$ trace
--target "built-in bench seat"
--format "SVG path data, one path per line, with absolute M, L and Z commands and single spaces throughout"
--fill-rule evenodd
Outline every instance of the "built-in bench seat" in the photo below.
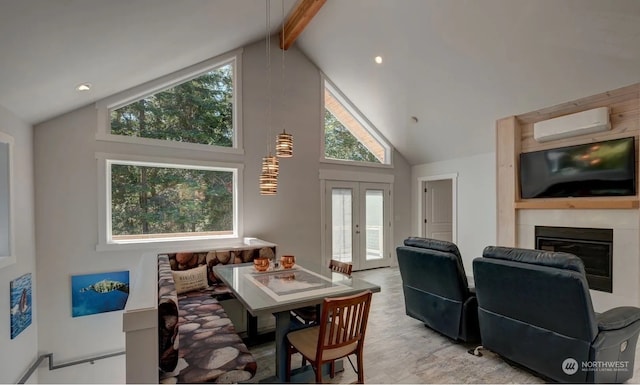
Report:
M 274 257 L 275 247 L 248 247 L 200 252 L 190 252 L 158 255 L 158 322 L 160 383 L 234 383 L 247 381 L 254 376 L 257 368 L 256 361 L 238 334 L 234 325 L 220 302 L 230 296 L 230 290 L 216 279 L 211 268 L 218 264 L 239 263 L 250 262 L 259 255 Z M 208 286 L 178 294 L 174 278 L 174 271 L 189 271 L 206 264 Z

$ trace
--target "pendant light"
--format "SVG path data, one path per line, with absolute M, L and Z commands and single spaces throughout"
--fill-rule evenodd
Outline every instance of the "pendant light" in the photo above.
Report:
M 260 191 L 261 195 L 277 195 L 277 179 L 279 172 L 279 164 L 278 159 L 274 156 L 269 155 L 269 156 L 263 158 L 262 165 L 262 169 L 260 179 Z
M 293 156 L 293 138 L 291 134 L 286 133 L 284 121 L 286 115 L 285 100 L 285 83 L 284 79 L 285 67 L 285 61 L 284 59 L 285 51 L 284 47 L 281 47 L 282 53 L 281 84 L 282 82 L 282 108 L 283 132 L 277 136 L 276 147 L 276 156 L 280 158 L 288 158 Z M 281 38 L 283 42 L 285 38 L 285 23 L 284 0 L 281 1 L 282 9 L 282 34 Z
M 260 195 L 277 195 L 277 180 L 279 169 L 279 163 L 277 157 L 272 155 L 270 142 L 271 134 L 271 87 L 270 38 L 270 0 L 266 0 L 266 46 L 267 86 L 266 95 L 268 99 L 267 136 L 267 156 L 263 157 L 262 162 L 261 174 L 259 180 Z
M 278 135 L 276 147 L 276 151 L 277 157 L 284 158 L 293 157 L 293 139 L 292 135 L 288 133 L 283 129 L 283 132 Z

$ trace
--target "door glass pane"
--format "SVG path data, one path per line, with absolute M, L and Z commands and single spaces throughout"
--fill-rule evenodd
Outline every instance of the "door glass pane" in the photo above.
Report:
M 342 262 L 352 263 L 353 258 L 352 253 L 352 189 L 334 188 L 332 190 L 332 258 Z
M 366 190 L 366 229 L 366 260 L 374 260 L 383 258 L 384 248 L 384 229 L 383 225 L 384 217 L 384 197 L 383 190 Z

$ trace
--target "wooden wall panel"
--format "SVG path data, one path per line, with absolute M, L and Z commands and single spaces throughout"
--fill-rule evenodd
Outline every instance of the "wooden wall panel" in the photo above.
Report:
M 508 246 L 516 245 L 516 227 L 517 209 L 638 209 L 640 205 L 638 194 L 630 197 L 599 197 L 577 198 L 535 199 L 519 199 L 518 172 L 518 161 L 520 152 L 529 152 L 633 136 L 636 138 L 636 168 L 640 182 L 640 96 L 640 83 L 532 112 L 498 120 L 496 130 L 497 139 L 496 148 L 497 172 L 497 201 L 498 244 Z M 609 107 L 612 129 L 606 132 L 584 135 L 541 143 L 536 142 L 533 136 L 533 124 L 536 122 L 604 106 Z
M 520 146 L 521 140 L 520 127 L 515 117 L 509 117 L 497 120 L 496 131 L 496 181 L 497 233 L 496 237 L 497 245 L 502 246 L 516 246 L 516 213 L 514 206 L 515 202 L 519 196 L 519 189 L 517 176 L 518 162 L 518 156 L 520 152 Z
M 522 152 L 528 152 L 581 144 L 599 141 L 614 139 L 631 136 L 640 137 L 640 124 L 639 120 L 640 112 L 638 108 L 638 97 L 634 99 L 610 105 L 610 118 L 612 129 L 604 132 L 593 134 L 581 135 L 568 138 L 539 143 L 534 139 L 533 132 L 533 123 L 522 123 L 522 142 L 521 144 Z
M 517 117 L 521 123 L 532 123 L 582 111 L 605 106 L 609 106 L 613 104 L 639 98 L 638 93 L 640 89 L 640 83 L 628 86 L 572 101 L 524 114 L 518 115 Z

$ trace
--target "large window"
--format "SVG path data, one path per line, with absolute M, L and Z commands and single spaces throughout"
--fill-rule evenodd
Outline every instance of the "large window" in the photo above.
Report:
M 376 164 L 390 164 L 390 147 L 373 127 L 338 91 L 332 84 L 325 80 L 324 89 L 324 158 L 330 160 L 360 162 Z
M 240 55 L 235 52 L 190 67 L 126 91 L 97 103 L 99 111 L 99 120 L 98 139 L 131 143 L 227 152 L 239 152 L 241 137 L 240 85 L 239 81 Z
M 233 146 L 233 65 L 227 64 L 179 85 L 111 111 L 111 134 L 146 138 L 231 147 Z
M 106 214 L 108 225 L 106 243 L 133 243 L 182 240 L 225 238 L 237 237 L 238 167 L 207 166 L 123 160 L 105 159 L 105 183 L 107 201 Z

